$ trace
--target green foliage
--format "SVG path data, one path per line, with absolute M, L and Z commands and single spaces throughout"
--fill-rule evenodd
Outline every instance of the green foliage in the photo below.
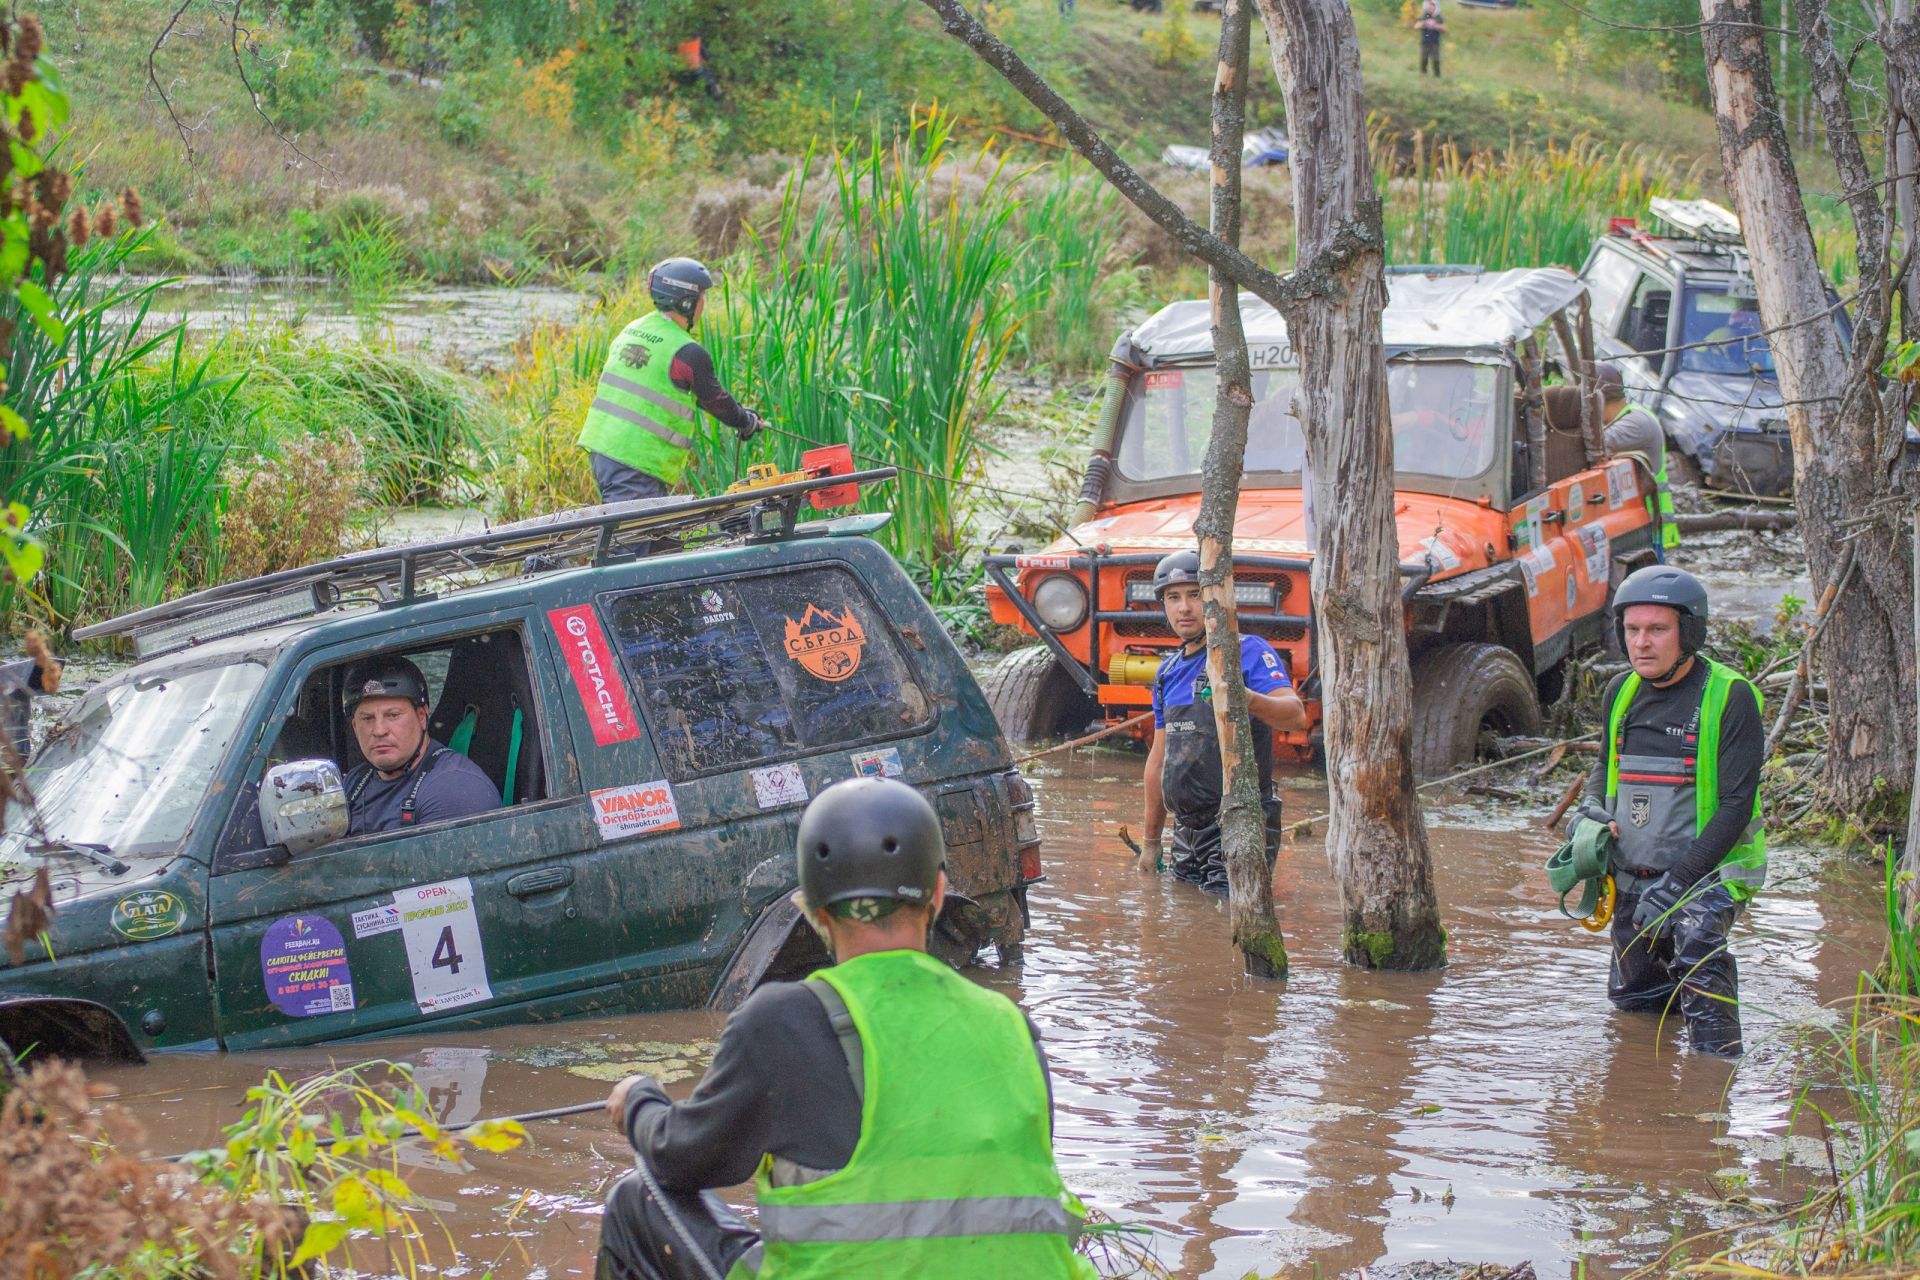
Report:
M 192 1154 L 188 1161 L 203 1184 L 220 1188 L 236 1201 L 260 1199 L 291 1204 L 303 1211 L 308 1223 L 290 1266 L 336 1257 L 347 1265 L 349 1236 L 359 1231 L 378 1239 L 387 1265 L 409 1276 L 434 1269 L 427 1233 L 422 1228 L 420 1201 L 402 1175 L 406 1166 L 425 1158 L 457 1163 L 464 1148 L 498 1153 L 519 1147 L 527 1135 L 515 1121 L 488 1121 L 457 1131 L 438 1124 L 426 1095 L 403 1064 L 376 1060 L 291 1082 L 276 1071 L 247 1092 L 248 1112 L 226 1130 L 223 1146 Z
M 1612 216 L 1648 217 L 1648 201 L 1655 195 L 1690 196 L 1700 177 L 1638 147 L 1608 147 L 1585 135 L 1560 146 L 1517 145 L 1500 154 L 1489 151 L 1464 152 L 1452 143 L 1434 144 L 1420 132 L 1403 142 L 1384 121 L 1375 121 L 1371 143 L 1377 189 L 1385 196 L 1384 222 L 1391 260 L 1404 263 L 1472 263 L 1494 270 L 1555 264 L 1578 268 Z
M 454 81 L 443 88 L 434 106 L 434 114 L 443 138 L 454 145 L 466 149 L 476 147 L 485 135 L 486 117 L 480 102 L 468 92 L 462 82 Z

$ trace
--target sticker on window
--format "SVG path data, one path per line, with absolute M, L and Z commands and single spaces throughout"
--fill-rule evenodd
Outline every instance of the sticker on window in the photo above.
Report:
M 853 753 L 851 757 L 856 777 L 900 777 L 904 772 L 899 750 L 890 747 L 870 751 Z
M 808 602 L 800 619 L 786 617 L 785 644 L 787 654 L 811 675 L 828 682 L 840 682 L 852 676 L 859 669 L 865 636 L 849 605 L 837 614 Z
M 398 930 L 401 926 L 398 908 L 391 903 L 352 913 L 351 921 L 355 938 L 362 939 Z
M 758 806 L 763 810 L 782 807 L 806 802 L 810 797 L 799 764 L 790 762 L 750 771 Z
M 396 890 L 393 896 L 406 949 L 416 1004 L 423 1015 L 491 1000 L 492 996 L 470 879 L 463 878 Z
M 726 608 L 726 603 L 720 592 L 714 589 L 707 589 L 698 596 L 698 603 L 702 612 L 700 621 L 709 626 L 736 621 L 737 617 L 736 613 Z
M 352 1010 L 356 1007 L 350 966 L 342 936 L 333 923 L 317 915 L 295 915 L 274 921 L 263 936 L 260 950 L 265 992 L 271 1004 L 290 1017 L 305 1017 Z
M 681 825 L 671 784 L 664 780 L 604 789 L 590 793 L 595 817 L 602 841 L 611 841 L 649 832 L 676 829 Z
M 565 655 L 579 695 L 590 722 L 596 744 L 603 747 L 634 738 L 640 733 L 638 718 L 603 631 L 591 605 L 580 605 L 548 611 L 550 622 Z
M 1146 375 L 1145 386 L 1148 391 L 1177 388 L 1181 386 L 1183 381 L 1182 371 L 1177 370 L 1170 371 L 1150 372 Z
M 110 923 L 115 932 L 132 941 L 148 941 L 179 933 L 185 920 L 185 907 L 177 896 L 169 892 L 157 890 L 146 890 L 121 898 L 111 910 Z

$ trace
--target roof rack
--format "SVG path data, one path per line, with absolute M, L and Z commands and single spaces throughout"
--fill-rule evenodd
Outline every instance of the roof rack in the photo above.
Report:
M 516 561 L 525 576 L 591 564 L 679 552 L 704 529 L 761 542 L 793 536 L 803 500 L 820 507 L 849 504 L 853 498 L 830 491 L 888 479 L 898 474 L 893 466 L 820 476 L 706 497 L 644 499 L 573 510 L 517 522 L 476 534 L 369 549 L 311 565 L 208 588 L 174 600 L 73 631 L 75 641 L 128 635 L 139 658 L 312 615 L 353 594 L 372 591 L 383 609 L 436 597 L 420 587 L 429 580 L 469 586 L 474 575 Z M 812 495 L 835 500 L 829 503 L 814 502 Z
M 1715 202 L 1703 199 L 1679 200 L 1655 197 L 1649 201 L 1649 208 L 1654 218 L 1666 223 L 1682 237 L 1725 248 L 1744 248 L 1741 226 L 1737 215 Z

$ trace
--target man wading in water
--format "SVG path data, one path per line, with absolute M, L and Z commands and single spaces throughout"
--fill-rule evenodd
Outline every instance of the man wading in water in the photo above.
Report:
M 1153 588 L 1182 647 L 1169 653 L 1156 672 L 1153 690 L 1155 732 L 1145 771 L 1144 839 L 1157 866 L 1164 860 L 1163 830 L 1169 810 L 1174 818 L 1172 867 L 1176 875 L 1210 892 L 1226 893 L 1227 879 L 1218 820 L 1223 791 L 1219 743 L 1209 682 L 1197 553 L 1182 550 L 1164 557 L 1154 569 Z M 1251 634 L 1241 636 L 1240 667 L 1246 688 L 1261 799 L 1267 815 L 1269 864 L 1277 854 L 1280 805 L 1272 786 L 1273 730 L 1301 730 L 1308 723 L 1304 706 L 1292 687 L 1285 663 L 1266 640 Z
M 1742 1052 L 1737 969 L 1727 938 L 1741 907 L 1765 883 L 1766 859 L 1758 793 L 1764 738 L 1758 695 L 1748 680 L 1699 653 L 1707 632 L 1708 596 L 1693 575 L 1671 567 L 1650 565 L 1628 576 L 1614 596 L 1619 638 L 1633 669 L 1611 681 L 1602 704 L 1607 716 L 1601 757 L 1587 783 L 1579 820 L 1606 823 L 1617 842 L 1610 862 L 1618 893 L 1612 920 L 1609 998 L 1621 1010 L 1665 1013 L 1676 999 L 1695 1051 L 1732 1058 Z
M 925 949 L 947 890 L 942 826 L 931 805 L 911 786 L 891 779 L 861 778 L 829 786 L 807 807 L 797 835 L 799 905 L 837 962 L 801 982 L 761 986 L 730 1016 L 711 1067 L 687 1100 L 673 1104 L 650 1076 L 631 1076 L 614 1088 L 606 1106 L 635 1148 L 637 1171 L 614 1186 L 603 1220 L 599 1280 L 792 1280 L 797 1277 L 885 1277 L 889 1280 L 1096 1280 L 1092 1264 L 1072 1252 L 1085 1212 L 1060 1181 L 1052 1155 L 1050 1086 L 1037 1033 L 1012 1002 L 964 979 Z M 753 1178 L 760 1231 L 749 1229 L 712 1192 Z

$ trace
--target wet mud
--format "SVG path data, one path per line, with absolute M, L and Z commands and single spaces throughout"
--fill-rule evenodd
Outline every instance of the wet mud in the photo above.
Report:
M 1023 1002 L 1045 1034 L 1055 1079 L 1057 1146 L 1068 1184 L 1109 1216 L 1154 1227 L 1156 1254 L 1176 1276 L 1236 1279 L 1248 1272 L 1335 1275 L 1366 1266 L 1531 1260 L 1541 1278 L 1623 1274 L 1678 1239 L 1795 1198 L 1826 1157 L 1812 1132 L 1793 1132 L 1792 1044 L 1796 1029 L 1820 1024 L 1877 952 L 1874 879 L 1846 862 L 1788 848 L 1774 852 L 1776 882 L 1744 917 L 1734 937 L 1751 1052 L 1739 1067 L 1687 1054 L 1679 1021 L 1615 1014 L 1605 1002 L 1606 944 L 1558 914 L 1539 867 L 1554 843 L 1532 812 L 1506 812 L 1463 797 L 1431 797 L 1429 813 L 1451 964 L 1436 974 L 1367 974 L 1339 962 L 1339 901 L 1317 836 L 1281 853 L 1274 885 L 1294 969 L 1285 987 L 1246 979 L 1227 943 L 1225 905 L 1181 884 L 1135 873 L 1115 827 L 1138 822 L 1139 755 L 1107 750 L 1028 767 L 1039 797 L 1046 869 L 1022 970 L 975 970 L 979 980 Z M 674 1077 L 669 1092 L 687 1092 L 721 1029 L 717 1017 L 692 1013 L 544 1024 L 487 1032 L 214 1057 L 176 1055 L 103 1075 L 147 1126 L 156 1152 L 207 1146 L 241 1113 L 243 1091 L 270 1069 L 302 1074 L 379 1056 L 409 1061 L 448 1122 L 591 1101 L 629 1070 Z M 629 1159 L 622 1138 L 601 1116 L 535 1124 L 526 1149 L 408 1174 L 459 1244 L 458 1260 L 437 1237 L 433 1257 L 445 1276 L 591 1276 L 601 1196 Z M 1325 794 L 1314 776 L 1286 778 L 1289 818 L 1320 810 Z M 383 1250 L 363 1242 L 355 1261 L 379 1275 Z

